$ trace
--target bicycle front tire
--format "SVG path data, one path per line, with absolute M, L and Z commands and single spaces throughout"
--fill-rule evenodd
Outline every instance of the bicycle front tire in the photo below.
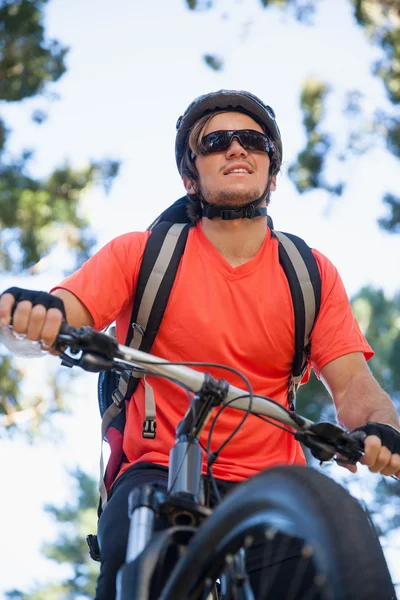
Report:
M 173 570 L 159 600 L 175 600 L 181 598 L 196 600 L 204 597 L 204 582 L 215 580 L 224 569 L 227 555 L 232 555 L 245 545 L 255 527 L 272 528 L 303 539 L 314 551 L 315 562 L 319 573 L 327 584 L 327 599 L 340 600 L 394 600 L 396 596 L 389 572 L 377 534 L 369 518 L 360 505 L 345 489 L 328 477 L 310 467 L 284 466 L 266 471 L 237 487 L 217 508 L 201 527 L 192 540 L 185 554 Z

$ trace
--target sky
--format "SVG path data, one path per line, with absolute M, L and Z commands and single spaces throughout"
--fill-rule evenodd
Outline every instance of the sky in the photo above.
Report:
M 262 11 L 259 0 L 215 1 L 215 10 L 196 13 L 188 11 L 184 0 L 153 0 L 146 2 L 123 0 L 50 0 L 46 12 L 47 34 L 69 46 L 67 75 L 49 87 L 47 96 L 0 108 L 12 132 L 9 149 L 12 153 L 28 147 L 36 150 L 30 171 L 40 177 L 67 161 L 77 168 L 86 166 L 89 159 L 115 158 L 122 161 L 121 171 L 107 197 L 99 188 L 86 193 L 81 210 L 88 215 L 100 247 L 119 234 L 145 228 L 165 208 L 184 193 L 174 158 L 175 123 L 187 106 L 197 95 L 223 88 L 250 90 L 274 108 L 283 139 L 284 164 L 269 212 L 277 229 L 297 234 L 330 258 L 339 270 L 350 296 L 366 283 L 381 287 L 390 295 L 398 290 L 394 257 L 399 255 L 399 238 L 379 230 L 375 220 L 385 212 L 380 200 L 385 192 L 397 192 L 399 163 L 377 144 L 365 156 L 329 165 L 330 178 L 343 177 L 349 183 L 343 197 L 336 200 L 319 191 L 300 196 L 288 178 L 287 169 L 306 141 L 299 104 L 300 82 L 312 75 L 330 82 L 329 115 L 325 125 L 341 139 L 346 128 L 342 105 L 347 90 L 357 89 L 365 94 L 366 110 L 388 106 L 382 84 L 371 76 L 371 63 L 380 55 L 377 49 L 368 45 L 362 30 L 354 25 L 348 0 L 321 0 L 314 28 L 299 24 L 292 17 L 273 9 Z M 60 570 L 49 566 L 39 554 L 41 540 L 55 535 L 53 526 L 43 514 L 42 505 L 49 502 L 62 503 L 74 493 L 64 467 L 78 464 L 97 476 L 100 435 L 95 376 L 84 375 L 70 392 L 73 415 L 56 420 L 63 436 L 54 428 L 54 440 L 33 446 L 10 440 L 0 440 L 0 460 L 7 493 L 0 496 L 1 529 L 0 556 L 3 569 L 0 590 L 29 585 L 33 580 L 54 576 Z M 45 271 L 36 276 L 0 277 L 1 288 L 17 285 L 45 290 L 58 283 L 68 262 L 63 252 L 53 252 Z M 35 388 L 44 389 L 49 372 L 57 369 L 56 359 L 49 357 L 19 364 L 30 373 L 22 393 L 32 396 Z M 226 61 L 223 72 L 212 72 L 201 59 L 204 53 L 223 55 Z M 40 107 L 50 116 L 41 127 L 33 123 L 30 114 Z M 24 532 L 26 546 L 22 557 L 18 533 Z M 50 93 L 58 95 L 58 100 L 51 100 Z

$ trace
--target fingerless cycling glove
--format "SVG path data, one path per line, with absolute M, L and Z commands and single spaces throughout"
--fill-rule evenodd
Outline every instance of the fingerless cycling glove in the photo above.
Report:
M 357 434 L 352 436 L 363 441 L 368 435 L 376 435 L 381 441 L 383 446 L 389 449 L 392 454 L 395 453 L 400 454 L 400 432 L 391 426 L 383 423 L 367 422 L 368 423 L 353 430 L 350 435 Z M 359 433 L 363 434 L 365 435 L 356 435 Z
M 65 320 L 66 320 L 66 313 L 63 300 L 46 292 L 22 289 L 17 287 L 11 287 L 3 292 L 3 295 L 7 293 L 13 295 L 15 299 L 15 303 L 11 314 L 13 314 L 18 304 L 23 301 L 28 301 L 32 303 L 32 306 L 40 305 L 44 306 L 47 310 L 51 308 L 56 308 L 61 311 Z

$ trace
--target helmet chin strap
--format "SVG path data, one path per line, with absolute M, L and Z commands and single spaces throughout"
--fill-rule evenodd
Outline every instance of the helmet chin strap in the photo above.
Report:
M 211 204 L 204 200 L 200 194 L 199 196 L 202 206 L 203 216 L 209 219 L 212 219 L 218 217 L 223 220 L 246 219 L 252 219 L 261 216 L 267 216 L 267 207 L 258 208 L 259 204 L 266 200 L 269 194 L 272 181 L 272 175 L 268 181 L 267 187 L 261 197 L 253 201 L 238 209 L 226 209 L 223 207 L 213 204 Z

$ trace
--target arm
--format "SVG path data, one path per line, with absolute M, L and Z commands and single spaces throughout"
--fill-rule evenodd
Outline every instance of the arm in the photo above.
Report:
M 61 299 L 64 303 L 65 311 L 66 309 L 67 322 L 71 325 L 78 328 L 84 326 L 93 326 L 94 322 L 93 317 L 82 302 L 74 294 L 67 290 L 59 288 L 51 294 Z
M 373 377 L 362 352 L 353 352 L 340 357 L 326 364 L 321 370 L 321 379 L 332 397 L 336 406 L 339 422 L 350 430 L 363 425 L 368 421 L 385 423 L 400 430 L 400 422 L 395 408 L 390 398 Z M 382 446 L 380 439 L 376 436 L 368 436 L 365 440 L 365 454 L 360 462 L 368 466 L 372 472 L 380 472 L 385 475 L 400 474 L 400 455 L 391 453 L 386 447 Z M 356 466 L 349 469 L 356 472 Z
M 64 316 L 62 310 L 64 308 L 67 320 L 71 324 L 76 327 L 93 324 L 93 318 L 82 302 L 73 294 L 66 290 L 58 289 L 52 295 L 62 300 L 64 306 L 36 304 L 27 299 L 18 301 L 12 318 L 13 328 L 17 333 L 26 335 L 28 339 L 35 341 L 42 341 L 43 349 L 50 349 L 58 333 Z M 0 326 L 8 326 L 11 321 L 12 310 L 18 297 L 13 294 L 18 292 L 18 288 L 12 289 L 0 296 Z M 35 293 L 28 290 L 19 290 L 25 293 Z
M 113 321 L 129 303 L 132 299 L 143 252 L 149 233 L 142 233 L 125 234 L 114 239 L 92 257 L 77 271 L 62 282 L 60 286 L 52 290 L 51 295 L 63 300 L 67 321 L 76 328 L 86 325 L 101 329 Z M 52 345 L 60 328 L 63 316 L 60 309 L 39 304 L 32 306 L 32 302 L 19 299 L 12 318 L 14 331 L 20 334 L 26 334 L 28 338 L 34 341 L 41 341 L 46 349 Z M 0 326 L 8 326 L 11 321 L 12 310 L 15 303 L 15 297 L 8 292 L 0 296 Z

